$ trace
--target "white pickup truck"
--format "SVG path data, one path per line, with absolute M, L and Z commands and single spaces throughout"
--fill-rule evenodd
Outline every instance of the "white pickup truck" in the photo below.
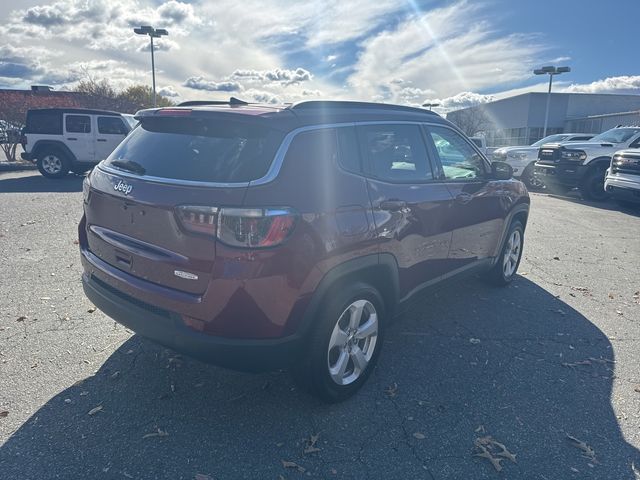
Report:
M 513 169 L 514 177 L 518 177 L 530 188 L 536 188 L 541 186 L 534 174 L 534 165 L 538 158 L 538 152 L 540 147 L 544 144 L 549 143 L 562 142 L 585 141 L 590 139 L 595 135 L 583 133 L 564 133 L 550 135 L 528 146 L 516 146 L 502 147 L 495 150 L 492 155 L 493 160 L 509 163 Z
M 631 148 L 640 148 L 640 127 L 616 127 L 593 137 L 589 142 L 548 143 L 541 146 L 535 166 L 535 175 L 540 181 L 551 189 L 566 190 L 577 187 L 584 198 L 589 200 L 604 201 L 610 194 L 604 189 L 605 175 L 615 151 Z
M 606 175 L 605 182 L 605 190 L 618 202 L 626 206 L 631 204 L 640 205 L 640 149 L 628 149 L 616 152 L 612 158 L 611 163 Z

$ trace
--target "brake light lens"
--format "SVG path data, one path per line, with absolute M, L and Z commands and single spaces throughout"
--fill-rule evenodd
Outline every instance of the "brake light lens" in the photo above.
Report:
M 184 228 L 190 232 L 215 236 L 223 243 L 232 247 L 245 248 L 265 248 L 275 246 L 285 241 L 290 235 L 296 225 L 297 215 L 292 209 L 286 208 L 222 208 L 198 206 L 181 206 L 177 208 L 177 216 Z
M 191 115 L 192 111 L 191 109 L 164 108 L 156 111 L 156 115 L 167 116 L 187 116 Z
M 212 236 L 216 235 L 216 223 L 218 210 L 216 207 L 202 206 L 179 206 L 177 209 L 177 215 L 183 227 L 190 232 L 202 234 L 208 234 Z

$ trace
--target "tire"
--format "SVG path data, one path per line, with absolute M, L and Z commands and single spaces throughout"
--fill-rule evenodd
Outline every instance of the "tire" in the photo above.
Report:
M 534 167 L 532 163 L 526 167 L 522 174 L 521 179 L 528 189 L 533 190 L 540 190 L 545 187 L 544 183 L 537 178 L 534 173 Z
M 382 345 L 385 320 L 385 309 L 382 297 L 376 289 L 368 284 L 358 282 L 343 288 L 335 289 L 330 292 L 325 306 L 321 310 L 315 320 L 316 324 L 308 339 L 305 356 L 299 364 L 292 369 L 293 378 L 300 387 L 325 402 L 332 403 L 343 401 L 355 394 L 366 381 L 377 363 Z M 358 331 L 361 331 L 362 338 L 358 338 Z
M 604 188 L 604 184 L 606 172 L 606 169 L 599 168 L 595 168 L 588 171 L 583 179 L 579 188 L 582 197 L 587 200 L 598 201 L 604 201 L 609 197 L 609 193 Z
M 38 169 L 43 176 L 47 178 L 59 179 L 67 175 L 70 169 L 70 162 L 67 156 L 59 150 L 53 149 L 46 149 L 38 153 L 37 160 Z
M 506 286 L 512 282 L 521 261 L 524 244 L 524 227 L 520 221 L 514 220 L 511 224 L 500 253 L 495 265 L 491 268 L 487 274 L 487 280 L 491 283 L 498 286 Z

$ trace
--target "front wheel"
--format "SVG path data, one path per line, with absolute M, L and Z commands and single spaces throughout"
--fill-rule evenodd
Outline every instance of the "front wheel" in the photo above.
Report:
M 540 190 L 545 187 L 544 183 L 540 181 L 534 172 L 535 169 L 533 163 L 532 165 L 527 166 L 523 172 L 521 178 L 523 182 L 524 182 L 528 189 L 533 190 Z
M 524 242 L 524 227 L 520 221 L 514 221 L 510 227 L 500 255 L 495 264 L 488 273 L 488 280 L 495 285 L 502 286 L 508 285 L 514 278 L 521 260 Z
M 70 169 L 68 160 L 64 154 L 56 150 L 48 150 L 38 154 L 37 163 L 38 169 L 42 175 L 48 178 L 61 178 L 67 175 Z
M 604 189 L 604 185 L 606 173 L 606 170 L 602 169 L 594 169 L 588 172 L 579 188 L 580 192 L 585 199 L 596 201 L 605 201 L 609 196 L 608 192 Z
M 339 290 L 333 290 L 333 298 L 329 298 L 325 307 L 316 318 L 317 325 L 310 336 L 306 356 L 300 364 L 293 369 L 292 373 L 297 383 L 304 389 L 326 402 L 332 403 L 345 400 L 357 392 L 367 380 L 377 362 L 382 344 L 385 313 L 384 303 L 379 292 L 371 286 L 363 283 L 355 283 Z

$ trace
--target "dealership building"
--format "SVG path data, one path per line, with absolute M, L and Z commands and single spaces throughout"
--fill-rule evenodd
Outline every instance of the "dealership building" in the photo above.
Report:
M 543 134 L 547 93 L 535 93 L 519 95 L 447 113 L 447 119 L 458 125 L 469 134 L 485 134 L 488 146 L 528 145 L 542 138 Z M 598 133 L 619 125 L 640 125 L 640 95 L 622 94 L 556 93 L 551 93 L 547 135 L 566 132 L 585 133 Z

